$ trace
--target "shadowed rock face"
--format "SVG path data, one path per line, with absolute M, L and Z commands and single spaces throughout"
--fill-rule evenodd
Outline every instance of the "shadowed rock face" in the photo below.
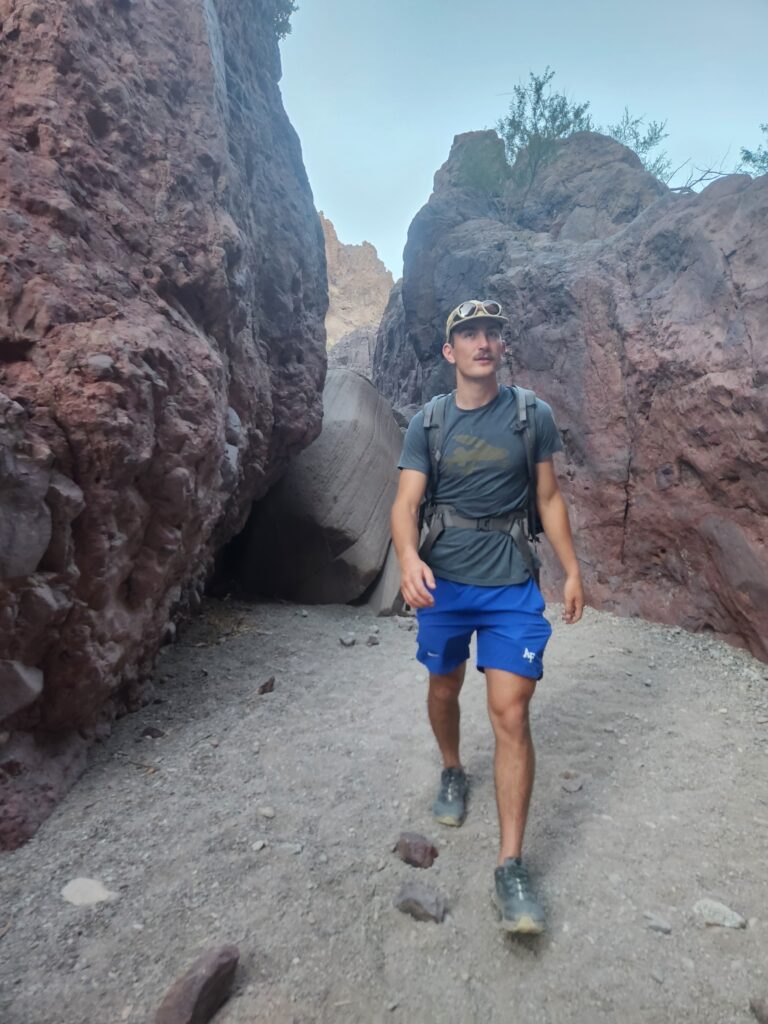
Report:
M 24 3 L 0 2 L 2 45 L 0 221 L 2 239 L 0 333 L 0 788 L 0 844 L 13 845 L 28 836 L 82 762 L 82 748 L 112 717 L 142 700 L 141 685 L 175 612 L 196 601 L 215 549 L 241 528 L 252 504 L 282 472 L 290 455 L 309 444 L 320 430 L 327 299 L 323 238 L 295 136 L 281 106 L 277 41 L 263 6 L 231 0 Z
M 553 405 L 566 447 L 563 479 L 592 604 L 696 630 L 712 630 L 768 659 L 768 475 L 764 460 L 768 395 L 768 177 L 729 176 L 696 195 L 677 196 L 647 175 L 632 152 L 592 132 L 571 137 L 528 193 L 498 174 L 482 188 L 468 186 L 465 171 L 473 145 L 493 146 L 493 132 L 457 137 L 449 162 L 437 175 L 435 192 L 410 226 L 400 307 L 392 302 L 379 331 L 373 377 L 380 390 L 402 407 L 454 386 L 440 352 L 446 313 L 463 298 L 492 296 L 501 302 L 510 318 L 504 379 L 532 387 Z M 548 591 L 557 594 L 558 574 L 546 550 Z M 414 354 L 422 377 L 412 371 Z

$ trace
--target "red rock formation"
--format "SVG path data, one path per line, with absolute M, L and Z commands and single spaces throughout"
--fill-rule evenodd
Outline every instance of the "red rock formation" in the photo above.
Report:
M 176 613 L 197 600 L 215 549 L 242 526 L 252 502 L 280 475 L 290 455 L 308 444 L 320 430 L 327 299 L 323 239 L 295 136 L 281 106 L 278 46 L 265 8 L 227 0 L 58 0 L 0 0 L 3 90 L 0 94 L 0 218 L 3 248 L 0 269 L 0 755 L 0 845 L 14 845 L 29 835 L 82 764 L 85 742 L 106 729 L 111 718 L 142 700 L 141 685 Z
M 326 318 L 327 343 L 330 350 L 345 336 L 359 328 L 378 328 L 393 282 L 392 275 L 379 258 L 375 247 L 368 242 L 364 242 L 360 245 L 340 243 L 333 224 L 320 213 L 320 219 L 324 231 L 328 272 L 329 306 Z
M 768 660 L 768 475 L 765 468 L 768 401 L 768 177 L 728 176 L 698 194 L 675 195 L 644 172 L 635 154 L 609 139 L 587 133 L 571 137 L 529 191 L 511 184 L 493 132 L 458 137 L 447 165 L 437 174 L 435 192 L 410 227 L 400 308 L 394 303 L 382 322 L 374 360 L 378 388 L 404 405 L 453 386 L 440 353 L 446 313 L 462 298 L 490 295 L 500 300 L 509 316 L 507 377 L 532 387 L 553 405 L 566 445 L 564 477 L 592 604 L 695 630 L 711 630 Z M 553 596 L 559 591 L 552 561 L 544 575 Z M 473 175 L 473 152 L 479 165 L 495 169 L 492 175 Z M 412 372 L 414 353 L 421 365 L 422 379 Z

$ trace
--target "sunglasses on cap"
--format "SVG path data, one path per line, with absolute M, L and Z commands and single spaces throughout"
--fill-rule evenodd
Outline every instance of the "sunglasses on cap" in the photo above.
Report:
M 449 316 L 446 325 L 446 340 L 450 339 L 451 331 L 465 321 L 487 317 L 502 322 L 507 322 L 507 317 L 503 316 L 500 304 L 492 300 L 469 300 L 462 303 L 453 310 Z

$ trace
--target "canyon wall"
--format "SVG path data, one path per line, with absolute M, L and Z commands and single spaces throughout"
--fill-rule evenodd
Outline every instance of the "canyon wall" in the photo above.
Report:
M 281 72 L 272 5 L 213 0 L 0 0 L 3 87 L 0 93 L 0 597 L 0 846 L 14 846 L 30 835 L 83 766 L 87 743 L 108 733 L 111 719 L 145 699 L 145 681 L 161 641 L 173 637 L 175 617 L 197 603 L 215 551 L 242 527 L 252 505 L 321 430 L 327 291 L 323 235 L 304 170 L 299 142 L 284 112 L 278 86 Z
M 517 182 L 494 131 L 457 136 L 447 163 L 436 173 L 434 193 L 410 227 L 401 292 L 394 291 L 380 328 L 374 359 L 374 384 L 400 407 L 413 406 L 453 386 L 452 374 L 441 354 L 446 314 L 463 299 L 498 298 L 510 320 L 503 380 L 531 387 L 553 406 L 566 448 L 558 467 L 569 502 L 590 602 L 598 607 L 719 634 L 768 660 L 768 468 L 768 176 L 729 175 L 696 194 L 675 194 L 645 172 L 636 154 L 610 139 L 583 132 L 562 142 L 555 157 L 528 186 Z M 558 572 L 545 546 L 547 591 L 558 595 Z

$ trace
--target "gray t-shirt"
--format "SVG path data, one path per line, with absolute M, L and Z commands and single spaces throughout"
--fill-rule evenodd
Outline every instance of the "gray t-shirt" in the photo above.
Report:
M 503 515 L 524 506 L 528 476 L 525 443 L 520 433 L 515 431 L 517 421 L 516 398 L 512 389 L 501 387 L 499 393 L 489 404 L 473 410 L 458 410 L 453 394 L 447 401 L 442 436 L 442 454 L 437 492 L 432 499 L 434 503 L 453 506 L 459 514 L 472 518 Z M 448 580 L 484 586 L 498 586 L 525 582 L 530 574 L 511 536 L 498 532 L 453 527 L 443 531 L 430 552 L 428 562 L 435 574 Z M 407 430 L 398 468 L 416 470 L 430 476 L 429 449 L 421 411 L 412 418 Z M 534 409 L 536 432 L 535 463 L 546 461 L 563 446 L 549 405 L 537 397 Z

